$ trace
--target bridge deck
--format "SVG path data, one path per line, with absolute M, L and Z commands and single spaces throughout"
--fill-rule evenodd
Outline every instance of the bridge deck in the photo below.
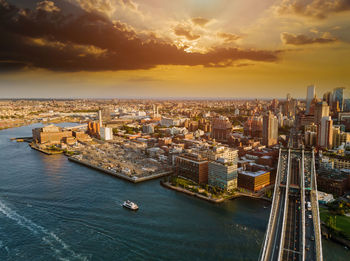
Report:
M 274 260 L 296 260 L 301 261 L 308 260 L 322 261 L 322 246 L 320 241 L 318 208 L 317 195 L 315 191 L 315 178 L 314 159 L 313 152 L 305 151 L 301 149 L 283 149 L 280 151 L 279 166 L 276 177 L 275 192 L 268 226 L 263 247 L 260 258 L 261 261 Z M 310 202 L 311 208 L 307 206 L 307 202 Z

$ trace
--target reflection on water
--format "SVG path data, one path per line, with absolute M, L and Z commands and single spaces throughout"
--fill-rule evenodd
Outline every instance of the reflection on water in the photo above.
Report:
M 48 176 L 47 177 L 51 179 L 50 183 L 51 182 L 55 183 L 55 185 L 59 185 L 61 183 L 62 177 L 61 172 L 62 174 L 62 170 L 65 166 L 64 163 L 65 165 L 67 159 L 65 158 L 67 157 L 62 154 L 56 155 L 52 155 L 48 156 L 43 154 L 39 157 L 40 161 L 40 164 L 42 164 L 44 173 Z

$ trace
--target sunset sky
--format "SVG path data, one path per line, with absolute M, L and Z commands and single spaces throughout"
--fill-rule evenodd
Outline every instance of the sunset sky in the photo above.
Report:
M 284 98 L 289 91 L 294 97 L 306 97 L 306 85 L 315 84 L 319 96 L 334 87 L 350 87 L 350 0 L 166 0 L 54 0 L 50 1 L 18 0 L 0 0 L 0 98 L 25 97 L 89 98 L 148 97 L 230 97 Z

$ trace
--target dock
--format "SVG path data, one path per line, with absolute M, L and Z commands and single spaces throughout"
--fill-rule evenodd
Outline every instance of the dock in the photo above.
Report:
M 86 161 L 77 159 L 73 157 L 68 157 L 68 160 L 78 163 L 85 166 L 102 172 L 111 176 L 119 178 L 128 181 L 132 183 L 138 183 L 163 177 L 169 175 L 173 173 L 172 171 L 167 171 L 150 175 L 149 176 L 139 177 L 133 176 L 131 177 L 121 173 L 117 173 L 113 171 L 94 165 Z
M 12 138 L 9 140 L 13 141 L 22 142 L 27 142 L 29 143 L 33 141 L 33 138 L 31 137 L 20 137 L 16 138 Z

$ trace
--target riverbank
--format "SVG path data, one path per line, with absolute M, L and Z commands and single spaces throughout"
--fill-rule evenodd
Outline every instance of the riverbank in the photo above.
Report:
M 99 171 L 105 174 L 106 174 L 125 180 L 134 183 L 138 183 L 163 177 L 167 176 L 173 173 L 171 172 L 173 171 L 168 171 L 160 173 L 153 174 L 148 176 L 140 177 L 132 176 L 132 177 L 125 175 L 121 173 L 117 173 L 113 171 L 97 166 L 83 160 L 80 160 L 73 157 L 68 157 L 68 160 L 85 166 Z
M 38 121 L 20 121 L 16 122 L 0 122 L 0 131 L 9 129 L 23 127 L 33 124 L 40 122 Z
M 349 250 L 350 248 L 350 241 L 346 239 L 343 237 L 337 235 L 328 228 L 325 224 L 321 224 L 321 232 L 322 236 L 328 240 L 331 240 L 348 248 Z
M 81 123 L 81 119 L 71 118 L 67 117 L 69 118 L 63 118 L 56 120 L 46 121 L 44 122 L 41 120 L 32 119 L 34 120 L 28 120 L 10 121 L 11 122 L 5 121 L 1 121 L 0 119 L 0 131 L 10 129 L 24 127 L 34 124 L 38 123 L 42 123 L 44 125 L 52 124 L 52 123 L 56 124 L 68 122 L 71 123 Z
M 259 199 L 264 200 L 269 202 L 273 201 L 271 199 L 260 195 L 256 195 L 252 193 L 247 193 L 235 191 L 233 194 L 229 195 L 217 196 L 217 198 L 211 197 L 211 194 L 207 193 L 203 195 L 203 193 L 198 192 L 198 193 L 185 188 L 186 187 L 181 187 L 172 185 L 171 183 L 167 181 L 161 180 L 160 183 L 163 187 L 177 191 L 200 199 L 205 200 L 209 202 L 217 204 L 220 203 L 233 199 L 243 197 L 245 197 L 253 199 Z
M 177 187 L 172 185 L 168 182 L 162 181 L 160 181 L 160 183 L 163 187 L 177 191 L 191 196 L 196 197 L 200 199 L 208 201 L 212 203 L 221 203 L 225 201 L 227 199 L 223 198 L 217 199 L 207 197 L 198 193 L 193 192 L 186 189 Z M 232 199 L 234 197 L 233 195 Z
M 350 229 L 349 231 L 350 223 L 350 218 L 346 216 L 334 215 L 325 208 L 320 208 L 321 228 L 323 237 L 330 240 L 331 240 L 346 247 L 350 249 Z M 327 224 L 327 219 L 332 218 L 334 223 L 332 230 Z

